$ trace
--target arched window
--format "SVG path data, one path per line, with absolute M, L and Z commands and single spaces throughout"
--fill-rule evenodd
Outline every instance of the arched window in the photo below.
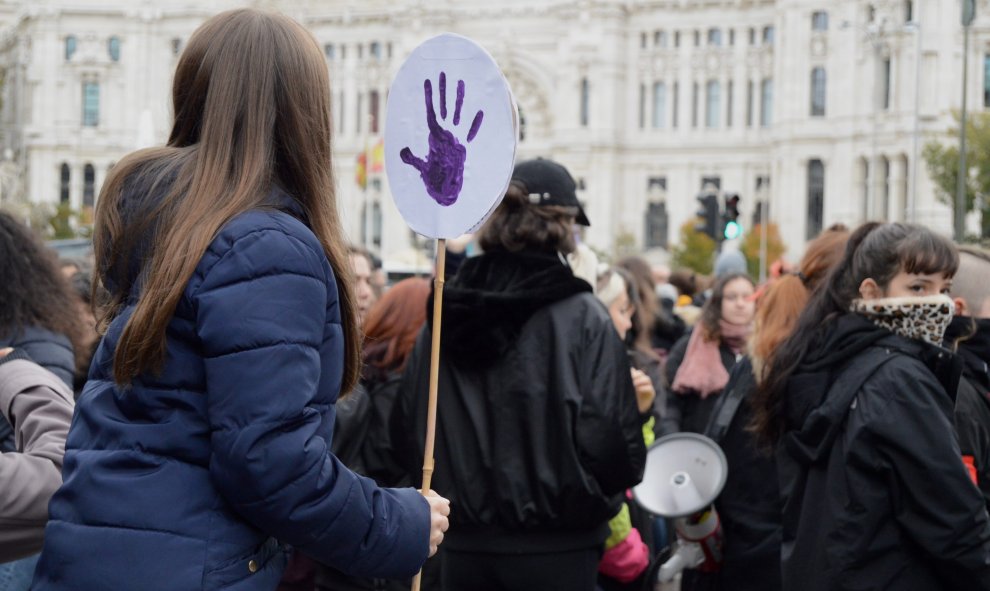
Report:
M 75 36 L 69 35 L 71 36 L 66 37 L 64 50 L 65 56 L 65 61 L 70 61 L 76 51 L 77 47 L 77 40 Z
M 521 106 L 517 106 L 518 113 L 519 135 L 519 141 L 521 142 L 526 139 L 526 119 L 525 114 Z
M 811 92 L 810 113 L 812 117 L 821 117 L 825 116 L 826 110 L 826 73 L 824 67 L 816 67 L 812 70 L 811 77 Z
M 590 84 L 588 78 L 586 77 L 581 79 L 580 88 L 580 126 L 585 127 L 589 126 L 590 112 Z
M 812 30 L 816 32 L 823 32 L 828 30 L 828 13 L 824 11 L 815 11 L 812 15 Z
M 714 128 L 719 127 L 721 90 L 719 81 L 711 80 L 706 83 L 706 114 L 705 119 L 707 128 Z
M 375 246 L 380 248 L 382 239 L 382 210 L 379 201 L 376 200 L 371 203 L 371 219 L 368 221 L 368 205 L 366 202 L 362 208 L 362 228 L 361 230 L 362 244 Z M 371 234 L 371 239 L 369 243 L 367 234 L 370 228 Z
M 71 171 L 69 165 L 66 163 L 62 163 L 60 170 L 60 195 L 59 199 L 61 204 L 68 204 L 70 200 L 71 176 Z
M 84 168 L 83 207 L 93 207 L 95 203 L 95 170 L 92 164 L 87 163 Z
M 822 230 L 823 226 L 824 200 L 824 185 L 825 181 L 824 166 L 821 160 L 814 159 L 809 161 L 807 172 L 807 208 L 806 239 L 810 240 L 817 236 Z
M 870 166 L 869 161 L 864 156 L 859 159 L 857 179 L 858 191 L 861 202 L 862 220 L 865 221 L 870 219 L 869 206 L 869 183 L 871 182 L 870 175 Z
M 768 127 L 772 124 L 773 102 L 773 78 L 767 78 L 762 80 L 761 85 L 761 112 L 760 123 L 761 127 Z
M 647 87 L 642 82 L 639 86 L 638 116 L 638 125 L 639 129 L 643 129 L 645 127 L 646 115 Z
M 880 219 L 884 221 L 888 220 L 890 216 L 891 178 L 891 163 L 885 156 L 881 156 L 879 163 L 879 171 L 878 169 L 880 183 L 878 187 L 879 191 L 879 195 Z
M 646 223 L 645 234 L 645 248 L 668 248 L 668 227 L 669 219 L 665 201 L 648 203 L 645 219 Z
M 108 41 L 108 53 L 111 61 L 116 62 L 120 61 L 120 39 L 115 36 L 111 36 Z
M 665 128 L 666 108 L 666 86 L 664 82 L 655 82 L 653 86 L 653 96 L 652 127 L 655 129 Z
M 99 83 L 95 81 L 85 81 L 82 88 L 83 92 L 83 103 L 82 122 L 83 126 L 94 127 L 99 125 L 99 101 L 100 100 Z
M 375 90 L 371 90 L 369 93 L 369 115 L 370 119 L 369 124 L 371 133 L 376 134 L 379 132 L 379 126 L 380 106 L 379 93 Z
M 763 29 L 763 44 L 766 46 L 774 46 L 774 40 L 775 30 L 773 26 L 768 26 Z

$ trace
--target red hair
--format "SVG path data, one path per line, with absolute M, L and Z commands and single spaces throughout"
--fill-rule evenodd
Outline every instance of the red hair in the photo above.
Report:
M 837 224 L 828 229 L 808 244 L 805 254 L 801 261 L 799 274 L 786 274 L 769 286 L 759 298 L 756 315 L 756 328 L 751 346 L 754 368 L 770 357 L 776 347 L 788 337 L 796 325 L 798 318 L 806 306 L 811 295 L 824 280 L 828 273 L 842 258 L 850 233 L 845 226 Z M 764 376 L 757 375 L 758 380 Z
M 366 366 L 382 372 L 395 371 L 402 371 L 415 343 L 418 333 L 426 321 L 426 307 L 430 289 L 430 280 L 422 278 L 409 278 L 399 282 L 389 289 L 369 311 L 364 327 L 365 332 L 363 360 Z

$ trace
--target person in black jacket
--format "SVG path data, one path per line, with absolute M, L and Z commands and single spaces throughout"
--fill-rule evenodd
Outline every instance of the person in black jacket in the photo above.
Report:
M 954 244 L 923 226 L 869 223 L 852 233 L 842 259 L 800 317 L 795 331 L 772 353 L 754 403 L 754 427 L 762 441 L 775 447 L 783 508 L 782 577 L 784 590 L 884 589 L 889 590 L 990 589 L 990 523 L 982 496 L 967 475 L 952 429 L 952 394 L 957 389 L 960 367 L 953 355 L 939 346 L 954 309 L 948 293 L 959 262 Z
M 609 518 L 616 513 L 621 492 L 639 482 L 646 460 L 640 417 L 626 353 L 608 315 L 586 281 L 575 278 L 563 257 L 574 248 L 573 223 L 589 224 L 576 198 L 574 180 L 563 166 L 539 158 L 517 164 L 506 197 L 477 236 L 485 254 L 466 260 L 444 292 L 440 360 L 434 489 L 451 500 L 451 528 L 445 540 L 442 574 L 444 591 L 492 589 L 593 591 Z M 419 482 L 423 462 L 431 341 L 429 321 L 407 365 L 392 422 L 394 447 L 407 471 Z
M 753 435 L 748 429 L 752 416 L 752 397 L 761 370 L 774 350 L 793 330 L 799 316 L 814 291 L 820 287 L 829 271 L 842 257 L 849 233 L 843 225 L 830 229 L 808 244 L 797 274 L 786 275 L 764 290 L 758 301 L 755 323 L 748 354 L 732 370 L 727 384 L 714 409 L 705 434 L 718 443 L 725 453 L 728 467 L 726 483 L 715 503 L 723 531 L 723 560 L 719 571 L 712 573 L 686 572 L 682 582 L 682 591 L 709 589 L 724 591 L 777 591 L 781 589 L 780 564 L 781 532 L 782 527 L 776 465 L 772 456 L 760 450 Z
M 719 279 L 704 306 L 701 317 L 690 334 L 683 336 L 671 350 L 665 364 L 665 377 L 670 385 L 666 412 L 661 422 L 661 435 L 682 431 L 702 433 L 707 425 L 713 408 L 728 380 L 729 372 L 745 352 L 755 311 L 754 295 L 755 286 L 751 278 L 744 274 L 729 274 Z
M 956 398 L 954 419 L 963 460 L 990 507 L 990 285 L 987 280 L 990 275 L 990 252 L 972 247 L 960 247 L 960 269 L 951 291 L 958 313 L 946 333 L 946 345 L 956 350 L 963 362 L 963 375 Z

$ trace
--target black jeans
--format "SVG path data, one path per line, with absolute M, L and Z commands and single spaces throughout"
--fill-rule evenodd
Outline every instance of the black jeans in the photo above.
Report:
M 442 568 L 443 591 L 594 591 L 601 549 L 595 548 L 563 552 L 518 554 L 463 552 L 454 551 L 448 548 L 445 552 Z

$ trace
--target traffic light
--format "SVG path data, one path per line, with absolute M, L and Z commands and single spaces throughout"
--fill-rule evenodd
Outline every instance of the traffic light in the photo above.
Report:
M 696 216 L 700 221 L 695 226 L 696 231 L 707 235 L 717 242 L 721 239 L 721 235 L 719 231 L 719 203 L 717 195 L 713 193 L 701 193 L 696 198 L 699 202 L 699 208 L 696 212 Z
M 723 218 L 724 220 L 724 225 L 722 229 L 722 234 L 725 239 L 730 240 L 737 238 L 742 234 L 742 227 L 738 220 L 739 215 L 738 204 L 740 197 L 736 194 L 730 194 L 726 196 L 725 210 Z

